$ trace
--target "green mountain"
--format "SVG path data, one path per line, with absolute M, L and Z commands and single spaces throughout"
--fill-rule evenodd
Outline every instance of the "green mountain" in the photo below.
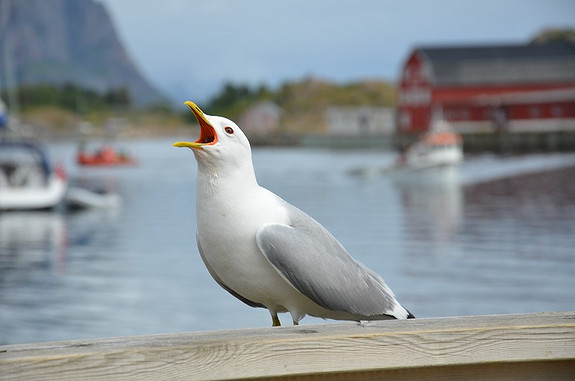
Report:
M 0 88 L 4 88 L 22 85 L 49 84 L 60 85 L 71 84 L 103 93 L 120 89 L 126 90 L 135 105 L 148 105 L 162 101 L 163 97 L 143 76 L 131 60 L 119 39 L 108 12 L 102 4 L 92 0 L 0 0 Z

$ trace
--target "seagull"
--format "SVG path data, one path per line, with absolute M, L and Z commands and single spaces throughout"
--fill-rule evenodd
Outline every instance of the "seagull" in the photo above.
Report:
M 327 319 L 357 321 L 415 318 L 396 299 L 394 294 L 379 275 L 354 259 L 334 236 L 316 220 L 267 189 L 258 184 L 253 166 L 250 144 L 246 136 L 234 122 L 223 117 L 206 115 L 194 102 L 186 101 L 200 125 L 200 136 L 195 142 L 176 142 L 174 146 L 191 148 L 198 164 L 196 190 L 197 244 L 200 255 L 209 273 L 219 285 L 238 299 L 252 307 L 266 308 L 272 316 L 272 326 L 281 326 L 277 313 L 290 312 L 294 326 L 306 315 Z

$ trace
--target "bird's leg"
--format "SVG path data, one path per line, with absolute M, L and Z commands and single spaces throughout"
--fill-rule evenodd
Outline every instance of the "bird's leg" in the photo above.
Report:
M 299 322 L 295 320 L 291 320 L 293 321 L 293 325 L 296 326 L 300 325 L 299 324 Z
M 271 313 L 272 317 L 272 327 L 281 326 L 281 323 L 277 315 L 277 313 L 273 312 Z

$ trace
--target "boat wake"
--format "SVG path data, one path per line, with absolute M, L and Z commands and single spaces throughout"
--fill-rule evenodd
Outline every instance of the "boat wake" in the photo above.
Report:
M 474 158 L 468 159 L 462 164 L 459 170 L 459 185 L 466 186 L 486 182 L 494 181 L 506 178 L 533 173 L 549 171 L 568 167 L 575 166 L 575 154 L 558 154 L 536 154 L 511 157 L 501 157 L 493 155 L 486 155 Z

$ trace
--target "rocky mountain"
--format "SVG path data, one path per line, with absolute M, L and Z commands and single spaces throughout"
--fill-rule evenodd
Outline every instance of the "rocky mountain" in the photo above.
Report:
M 152 104 L 160 101 L 164 98 L 143 76 L 129 57 L 118 36 L 108 12 L 102 4 L 93 0 L 0 0 L 0 87 L 4 88 L 24 84 L 37 84 L 41 83 L 60 84 L 71 83 L 101 92 L 123 88 L 127 89 L 133 102 L 138 105 Z

